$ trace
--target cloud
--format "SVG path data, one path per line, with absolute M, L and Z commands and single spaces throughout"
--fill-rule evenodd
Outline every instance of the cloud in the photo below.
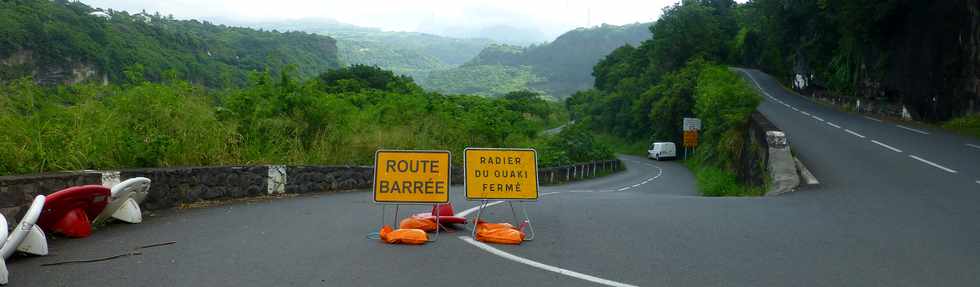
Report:
M 398 0 L 278 0 L 274 1 L 244 0 L 89 0 L 84 2 L 90 6 L 137 12 L 144 10 L 173 16 L 179 19 L 203 19 L 221 23 L 225 20 L 235 22 L 258 21 L 276 21 L 305 18 L 333 19 L 352 24 L 398 31 L 416 31 L 423 27 L 439 26 L 450 27 L 482 27 L 498 25 L 506 25 L 542 31 L 549 36 L 578 27 L 603 23 L 620 24 L 654 21 L 661 13 L 661 9 L 678 1 L 676 0 L 655 0 L 649 1 L 627 0 L 419 0 L 412 1 Z

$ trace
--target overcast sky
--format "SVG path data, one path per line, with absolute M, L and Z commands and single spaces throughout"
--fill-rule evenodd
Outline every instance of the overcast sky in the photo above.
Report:
M 273 1 L 239 0 L 84 0 L 82 2 L 98 8 L 112 8 L 117 10 L 159 12 L 164 15 L 171 14 L 180 19 L 203 19 L 215 22 L 273 21 L 306 18 L 334 19 L 341 22 L 393 31 L 409 31 L 430 30 L 432 26 L 472 28 L 504 24 L 524 28 L 534 28 L 550 36 L 578 27 L 590 26 L 606 23 L 620 25 L 629 23 L 654 21 L 661 13 L 661 9 L 679 0 L 604 0 L 600 1 L 574 0 L 279 0 Z

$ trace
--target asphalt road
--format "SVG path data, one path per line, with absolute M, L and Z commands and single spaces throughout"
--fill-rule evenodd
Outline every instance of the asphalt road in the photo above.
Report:
M 11 286 L 388 286 L 447 285 L 472 286 L 591 286 L 595 285 L 688 286 L 980 286 L 980 172 L 980 150 L 978 141 L 923 128 L 925 134 L 897 127 L 895 123 L 881 122 L 828 109 L 785 91 L 763 73 L 747 71 L 769 96 L 758 109 L 788 133 L 791 146 L 822 184 L 775 198 L 706 198 L 697 196 L 691 174 L 678 164 L 623 155 L 628 171 L 598 179 L 543 189 L 540 201 L 527 205 L 537 233 L 536 239 L 518 246 L 493 245 L 492 252 L 466 241 L 466 229 L 443 235 L 438 242 L 421 246 L 393 246 L 364 238 L 379 228 L 381 213 L 368 192 L 336 193 L 196 209 L 164 211 L 138 225 L 111 224 L 82 240 L 55 239 L 51 243 L 52 256 L 15 258 L 9 262 Z M 178 241 L 173 245 L 142 250 L 143 254 L 101 262 L 44 267 L 40 263 L 121 254 L 136 246 L 165 241 Z M 458 212 L 477 205 L 462 198 L 462 191 L 457 185 L 450 194 Z M 491 206 L 488 218 L 503 220 L 511 218 L 506 205 Z M 424 207 L 410 207 L 410 212 L 424 211 Z

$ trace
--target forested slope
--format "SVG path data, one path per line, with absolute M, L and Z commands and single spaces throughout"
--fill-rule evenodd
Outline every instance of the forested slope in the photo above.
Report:
M 882 1 L 864 0 L 791 1 L 773 0 L 756 0 L 737 6 L 738 33 L 733 41 L 731 62 L 761 68 L 778 76 L 787 83 L 793 82 L 798 74 L 807 88 L 807 94 L 822 93 L 846 99 L 873 99 L 894 102 L 907 107 L 914 118 L 928 120 L 944 120 L 980 110 L 980 6 L 980 2 L 972 0 L 926 1 L 902 0 Z
M 337 49 L 333 38 L 299 32 L 281 33 L 225 26 L 192 20 L 175 20 L 169 16 L 141 13 L 131 15 L 127 12 L 95 9 L 79 2 L 32 0 L 18 1 L 0 1 L 0 82 L 31 75 L 37 81 L 45 84 L 68 83 L 90 80 L 113 82 L 124 82 L 132 75 L 138 74 L 151 80 L 179 79 L 211 87 L 227 87 L 244 85 L 251 71 L 269 70 L 276 73 L 293 64 L 301 76 L 313 76 L 332 68 L 338 68 Z
M 558 99 L 564 98 L 576 91 L 589 88 L 592 84 L 591 68 L 599 59 L 613 50 L 625 44 L 636 44 L 650 36 L 648 28 L 649 23 L 620 26 L 604 25 L 592 28 L 579 28 L 561 35 L 554 42 L 526 47 L 502 45 L 492 45 L 484 49 L 473 59 L 458 68 L 434 72 L 420 81 L 423 87 L 446 93 L 474 93 L 488 95 L 495 95 L 512 90 L 530 89 L 542 92 Z M 469 77 L 479 73 L 485 74 L 485 77 Z
M 372 28 L 363 27 L 327 20 L 304 19 L 286 22 L 242 23 L 245 25 L 282 31 L 302 31 L 324 35 L 337 39 L 338 56 L 344 65 L 373 65 L 418 79 L 426 77 L 430 72 L 454 68 L 471 59 L 493 42 L 487 39 L 445 37 L 431 34 L 412 32 L 393 32 Z

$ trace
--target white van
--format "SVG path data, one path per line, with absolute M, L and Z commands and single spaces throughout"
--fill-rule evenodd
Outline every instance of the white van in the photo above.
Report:
M 672 142 L 654 142 L 650 147 L 648 151 L 648 158 L 659 160 L 666 158 L 677 158 L 675 144 Z

